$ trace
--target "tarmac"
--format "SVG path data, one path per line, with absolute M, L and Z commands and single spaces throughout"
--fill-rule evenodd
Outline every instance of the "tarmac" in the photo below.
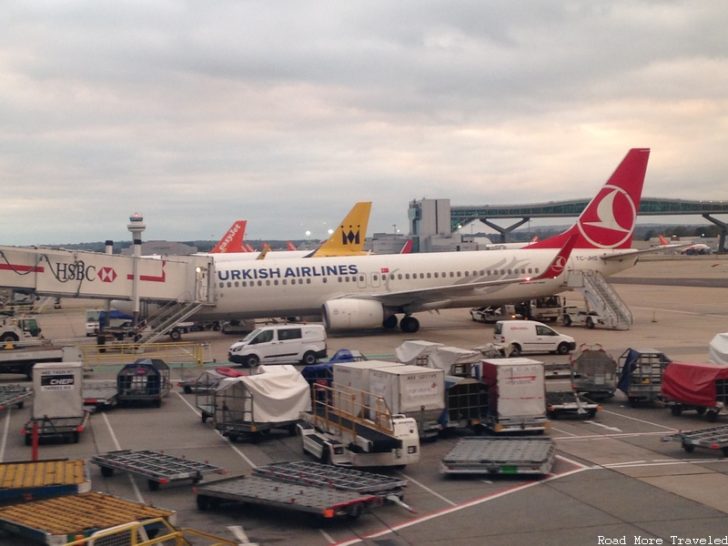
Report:
M 120 472 L 106 478 L 91 464 L 92 489 L 174 510 L 180 525 L 205 530 L 246 543 L 294 545 L 360 544 L 376 546 L 425 545 L 520 545 L 657 544 L 681 544 L 680 540 L 705 539 L 705 544 L 728 544 L 728 462 L 718 451 L 700 450 L 687 454 L 677 442 L 664 442 L 662 438 L 677 431 L 704 428 L 712 425 L 691 411 L 676 417 L 660 405 L 631 408 L 620 392 L 591 420 L 554 420 L 547 433 L 557 443 L 557 461 L 552 474 L 542 479 L 474 477 L 451 479 L 439 473 L 439 462 L 462 435 L 452 434 L 422 445 L 422 460 L 397 473 L 408 480 L 405 501 L 414 511 L 392 504 L 372 509 L 356 520 L 325 522 L 309 515 L 253 506 L 228 506 L 204 512 L 198 511 L 192 485 L 185 482 L 151 491 L 145 481 Z M 635 316 L 630 331 L 556 327 L 577 339 L 577 345 L 600 346 L 617 358 L 628 348 L 657 348 L 675 361 L 708 361 L 708 344 L 716 333 L 728 331 L 728 258 L 719 256 L 641 260 L 637 266 L 609 279 Z M 273 433 L 258 442 L 231 443 L 216 432 L 210 422 L 202 423 L 194 396 L 175 388 L 160 407 L 119 407 L 93 415 L 78 444 L 42 444 L 41 458 L 84 458 L 118 449 L 157 450 L 221 466 L 231 475 L 249 474 L 252 468 L 269 463 L 303 459 L 299 438 Z M 360 350 L 371 358 L 393 358 L 394 349 L 406 339 L 426 339 L 469 349 L 492 340 L 493 326 L 471 321 L 467 308 L 420 314 L 421 328 L 417 335 L 371 331 L 329 336 L 329 354 L 342 347 Z M 84 342 L 83 301 L 63 300 L 62 308 L 39 317 L 45 336 L 58 340 Z M 31 414 L 28 407 L 0 412 L 0 461 L 28 460 L 31 454 L 19 432 Z M 236 338 L 211 331 L 185 335 L 185 340 L 209 344 L 210 366 L 227 365 L 227 348 Z M 187 366 L 172 370 L 175 380 L 200 372 Z M 532 357 L 548 363 L 567 362 L 567 356 L 541 355 Z M 90 380 L 113 378 L 113 370 L 96 369 Z M 17 546 L 28 542 L 0 534 L 1 545 Z M 23 376 L 0 376 L 0 384 L 20 382 Z M 578 305 L 578 294 L 568 293 L 568 299 Z

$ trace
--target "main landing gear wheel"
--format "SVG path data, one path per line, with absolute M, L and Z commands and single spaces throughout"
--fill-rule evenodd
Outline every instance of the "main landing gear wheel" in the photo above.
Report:
M 400 328 L 402 332 L 409 333 L 416 333 L 419 329 L 419 321 L 415 318 L 411 316 L 404 316 L 400 322 Z
M 398 320 L 396 315 L 392 315 L 383 320 L 383 328 L 390 330 L 396 328 L 398 323 Z

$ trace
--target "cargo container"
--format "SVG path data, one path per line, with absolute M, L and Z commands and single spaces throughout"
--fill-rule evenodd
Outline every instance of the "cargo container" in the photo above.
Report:
M 485 425 L 495 432 L 509 432 L 524 431 L 543 432 L 547 422 L 546 415 L 544 366 L 542 362 L 526 358 L 518 357 L 516 358 L 488 359 L 482 361 L 478 370 L 483 381 L 488 388 L 488 413 Z
M 708 421 L 715 421 L 719 415 L 725 415 L 728 402 L 728 366 L 711 363 L 701 363 L 671 362 L 664 371 L 661 388 L 663 399 L 674 415 L 678 416 L 685 410 L 694 410 L 700 415 L 705 415 Z
M 340 393 L 337 410 L 353 415 L 359 415 L 363 407 L 368 407 L 370 404 L 369 400 L 362 400 L 362 393 L 370 393 L 370 374 L 372 370 L 382 368 L 389 368 L 402 365 L 400 363 L 376 360 L 360 361 L 361 362 L 337 363 L 333 366 L 333 387 Z M 345 396 L 345 392 L 350 392 L 350 396 Z
M 445 407 L 444 370 L 408 365 L 401 365 L 392 367 L 372 369 L 369 373 L 369 391 L 371 395 L 370 407 L 374 407 L 376 397 L 384 400 L 392 414 L 404 414 L 415 419 L 418 424 L 419 433 L 421 438 L 433 437 L 437 435 L 442 426 L 438 422 Z

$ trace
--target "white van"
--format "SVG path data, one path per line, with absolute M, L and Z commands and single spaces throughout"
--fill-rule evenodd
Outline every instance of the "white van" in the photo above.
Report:
M 505 320 L 496 322 L 494 333 L 494 342 L 503 346 L 509 356 L 517 356 L 523 353 L 548 353 L 553 352 L 564 355 L 576 349 L 574 338 L 560 333 L 540 322 L 528 320 Z
M 231 345 L 228 354 L 228 359 L 232 362 L 251 367 L 261 364 L 268 364 L 300 362 L 305 365 L 315 364 L 318 359 L 327 356 L 326 334 L 323 325 L 317 324 L 275 325 L 263 326 L 254 330 L 243 339 Z

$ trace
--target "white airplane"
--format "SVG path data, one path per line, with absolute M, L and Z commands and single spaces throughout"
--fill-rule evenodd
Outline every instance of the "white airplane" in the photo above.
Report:
M 680 254 L 695 255 L 700 255 L 711 254 L 712 250 L 711 247 L 703 243 L 672 243 L 662 235 L 659 235 L 659 243 L 661 248 L 675 248 Z
M 587 206 L 571 228 L 560 234 L 516 250 L 503 250 L 410 254 L 375 255 L 310 259 L 303 258 L 268 261 L 215 261 L 216 278 L 215 287 L 216 304 L 201 311 L 194 317 L 204 320 L 256 318 L 320 314 L 329 330 L 340 330 L 380 327 L 395 328 L 399 321 L 401 330 L 410 333 L 418 330 L 419 322 L 412 314 L 445 308 L 497 305 L 551 295 L 566 290 L 565 272 L 569 270 L 596 270 L 607 276 L 634 266 L 640 252 L 630 248 L 650 149 L 631 149 L 609 179 Z

